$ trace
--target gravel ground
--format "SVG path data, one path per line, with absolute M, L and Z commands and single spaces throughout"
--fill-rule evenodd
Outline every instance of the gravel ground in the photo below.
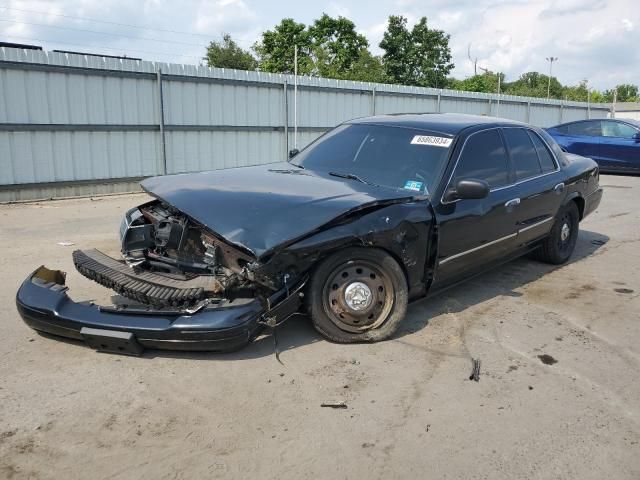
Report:
M 96 247 L 117 255 L 117 229 L 124 210 L 143 201 L 144 194 L 0 206 L 2 255 L 1 322 L 4 329 L 0 346 L 0 478 L 102 479 L 261 478 L 346 478 L 603 479 L 640 479 L 640 210 L 640 177 L 602 176 L 605 193 L 601 208 L 584 222 L 572 262 L 558 269 L 522 258 L 428 300 L 413 303 L 400 333 L 392 340 L 372 345 L 335 345 L 322 340 L 303 316 L 292 319 L 278 331 L 283 366 L 276 361 L 271 337 L 262 337 L 240 352 L 224 355 L 150 352 L 139 358 L 100 354 L 81 345 L 40 336 L 23 324 L 14 307 L 14 294 L 20 282 L 40 263 L 67 271 L 72 298 L 108 301 L 110 292 L 76 274 L 71 261 L 72 249 Z M 482 359 L 480 382 L 470 381 L 471 357 Z M 345 402 L 345 409 L 322 408 L 324 402 Z

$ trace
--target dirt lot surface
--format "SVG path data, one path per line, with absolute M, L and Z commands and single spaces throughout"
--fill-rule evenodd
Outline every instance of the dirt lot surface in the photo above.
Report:
M 639 479 L 640 470 L 640 178 L 602 176 L 605 194 L 601 208 L 584 222 L 572 262 L 558 269 L 522 258 L 431 299 L 412 304 L 401 332 L 391 341 L 372 345 L 335 345 L 322 340 L 303 316 L 291 320 L 278 331 L 283 366 L 275 360 L 272 339 L 266 335 L 238 353 L 224 355 L 151 352 L 140 358 L 100 354 L 79 344 L 42 337 L 25 326 L 14 308 L 14 294 L 20 282 L 41 263 L 67 271 L 72 298 L 108 301 L 110 292 L 76 274 L 70 257 L 74 248 L 96 247 L 117 255 L 117 229 L 124 210 L 146 198 L 136 195 L 0 206 L 2 334 L 0 344 L 0 478 L 35 478 L 62 479 L 318 478 Z M 469 380 L 472 357 L 482 359 L 480 382 Z M 322 402 L 345 402 L 347 409 L 321 408 Z

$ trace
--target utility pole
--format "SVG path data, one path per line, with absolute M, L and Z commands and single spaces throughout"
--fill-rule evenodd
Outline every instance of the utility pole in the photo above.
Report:
M 294 148 L 298 149 L 297 148 L 297 129 L 298 131 L 297 124 L 297 86 L 298 64 L 298 50 L 297 45 L 294 45 Z
M 478 75 L 477 74 L 477 61 L 478 61 L 477 57 L 473 58 L 472 59 L 471 52 L 471 44 L 469 44 L 468 47 L 468 57 L 469 61 L 473 64 L 474 70 L 474 76 Z
M 547 99 L 551 98 L 550 97 L 550 85 L 552 73 L 552 66 L 553 62 L 558 60 L 558 58 L 556 57 L 550 56 L 552 57 L 546 57 L 546 59 L 549 63 L 550 64 L 549 71 L 548 84 L 547 95 Z

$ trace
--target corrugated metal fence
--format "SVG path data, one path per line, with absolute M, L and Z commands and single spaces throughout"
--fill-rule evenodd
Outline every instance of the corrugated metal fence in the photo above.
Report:
M 5 201 L 133 190 L 139 178 L 153 175 L 241 166 L 282 160 L 294 145 L 293 76 L 67 54 L 2 48 L 0 52 L 0 201 Z M 609 109 L 597 105 L 541 99 L 304 77 L 298 77 L 297 146 L 301 148 L 326 130 L 348 119 L 375 114 L 406 112 L 452 112 L 499 116 L 544 126 L 577 119 L 606 117 Z

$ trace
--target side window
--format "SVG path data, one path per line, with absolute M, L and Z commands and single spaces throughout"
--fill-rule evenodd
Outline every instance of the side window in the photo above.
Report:
M 569 135 L 574 135 L 593 136 L 595 137 L 602 136 L 601 123 L 600 121 L 585 121 L 581 122 L 578 122 L 567 125 Z
M 602 121 L 602 136 L 607 137 L 633 138 L 637 131 L 637 130 L 629 125 L 622 123 L 614 121 Z
M 526 130 L 521 128 L 504 128 L 503 131 L 511 159 L 513 163 L 517 180 L 521 180 L 535 176 L 540 175 L 542 171 L 536 150 Z
M 565 135 L 568 134 L 568 125 L 558 125 L 560 126 L 553 127 L 556 131 L 560 133 Z
M 539 161 L 542 168 L 543 173 L 547 173 L 556 169 L 556 165 L 550 152 L 547 147 L 538 135 L 538 134 L 530 130 L 528 132 L 531 139 L 537 152 Z
M 509 168 L 507 153 L 498 130 L 494 129 L 473 134 L 469 137 L 463 149 L 456 168 L 454 176 L 454 182 L 464 179 L 468 179 L 472 178 L 486 181 L 491 188 L 503 186 L 508 184 L 509 180 L 508 176 Z

